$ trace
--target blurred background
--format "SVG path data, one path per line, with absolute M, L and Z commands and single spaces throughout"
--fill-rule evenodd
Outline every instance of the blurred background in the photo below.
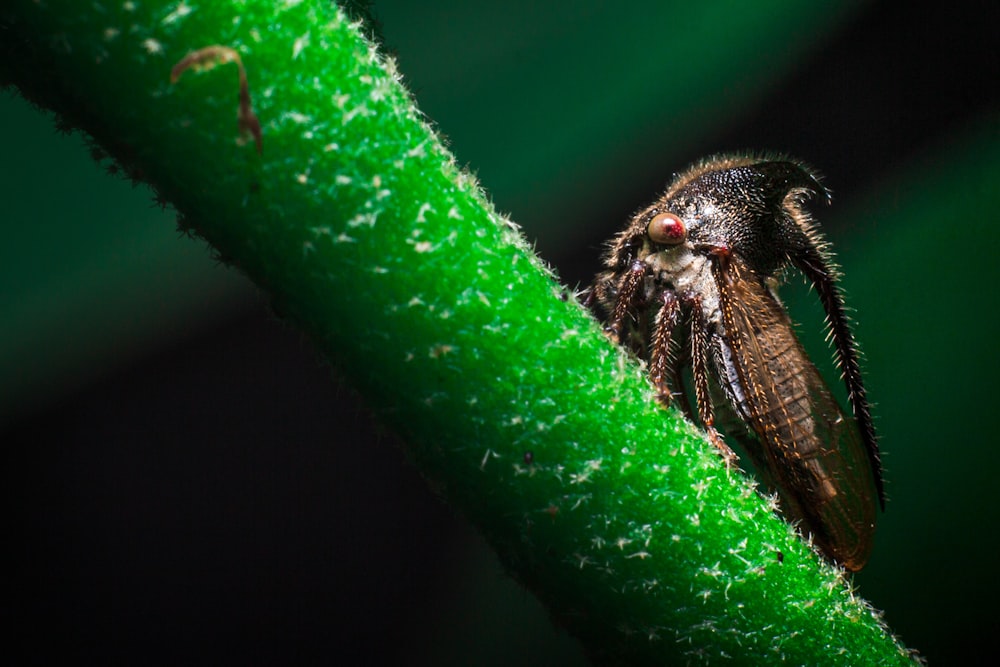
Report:
M 171 214 L 154 207 L 147 191 L 101 173 L 78 136 L 58 136 L 51 121 L 9 93 L 0 93 L 0 195 L 5 243 L 0 244 L 0 432 L 6 565 L 5 622 L 24 653 L 41 661 L 57 646 L 79 660 L 246 664 L 352 658 L 352 662 L 422 665 L 585 664 L 583 653 L 504 572 L 476 532 L 433 497 L 390 434 L 381 433 L 348 387 L 340 385 L 304 338 L 272 317 L 265 301 L 241 276 L 215 263 L 204 245 L 177 234 Z M 1000 626 L 996 478 L 1000 463 L 995 417 L 1000 369 L 996 254 L 1000 244 L 1000 57 L 988 3 L 672 2 L 477 3 L 385 1 L 373 5 L 385 43 L 419 102 L 455 151 L 569 285 L 584 285 L 598 268 L 604 242 L 690 162 L 707 154 L 746 149 L 786 152 L 820 169 L 835 197 L 833 206 L 814 209 L 839 256 L 884 451 L 889 503 L 879 525 L 874 556 L 854 582 L 905 643 L 938 664 L 990 664 Z M 823 340 L 822 313 L 798 278 L 784 292 L 807 346 L 835 380 Z

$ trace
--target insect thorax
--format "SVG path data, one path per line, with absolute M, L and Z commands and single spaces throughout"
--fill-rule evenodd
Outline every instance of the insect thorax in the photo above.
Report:
M 656 295 L 666 287 L 670 287 L 679 295 L 698 295 L 704 319 L 711 326 L 721 326 L 721 315 L 718 289 L 714 279 L 711 259 L 685 245 L 649 253 L 643 260 L 651 270 L 645 285 L 647 302 L 655 302 Z

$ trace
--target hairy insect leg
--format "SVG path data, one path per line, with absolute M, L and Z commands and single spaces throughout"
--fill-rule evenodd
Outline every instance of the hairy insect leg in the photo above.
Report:
M 670 359 L 670 351 L 671 335 L 679 320 L 680 314 L 680 303 L 675 293 L 671 290 L 666 290 L 660 294 L 661 306 L 657 313 L 653 327 L 652 338 L 649 354 L 649 374 L 652 381 L 657 390 L 658 398 L 665 404 L 669 404 L 673 401 L 670 381 L 677 379 L 676 367 L 672 367 Z
M 714 426 L 714 410 L 709 389 L 709 379 L 706 361 L 708 334 L 699 296 L 692 299 L 691 356 L 693 381 L 698 414 L 710 441 L 720 453 L 729 469 L 735 469 L 739 457 L 724 441 L 722 436 Z
M 851 406 L 861 434 L 872 470 L 880 504 L 884 511 L 885 497 L 881 463 L 873 421 L 861 374 L 858 351 L 849 326 L 843 299 L 835 279 L 835 272 L 821 250 L 812 243 L 791 258 L 793 262 L 803 272 L 814 287 L 826 312 L 836 351 L 837 362 L 843 376 Z
M 617 343 L 620 343 L 625 319 L 630 313 L 634 312 L 637 300 L 641 298 L 641 293 L 640 289 L 647 270 L 646 263 L 635 259 L 630 266 L 620 282 L 618 289 L 617 299 L 604 331 Z

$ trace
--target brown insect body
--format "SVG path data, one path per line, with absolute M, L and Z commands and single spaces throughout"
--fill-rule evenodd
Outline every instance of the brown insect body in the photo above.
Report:
M 658 201 L 638 213 L 614 241 L 606 260 L 607 270 L 597 276 L 590 296 L 607 314 L 606 332 L 648 362 L 651 378 L 665 403 L 681 396 L 681 405 L 691 415 L 681 371 L 690 366 L 697 414 L 713 442 L 730 462 L 736 458 L 716 430 L 716 423 L 745 448 L 764 483 L 779 492 L 784 514 L 801 521 L 820 549 L 830 558 L 855 572 L 865 565 L 872 547 L 877 501 L 884 505 L 880 458 L 854 344 L 825 242 L 801 203 L 811 195 L 829 198 L 815 175 L 802 165 L 788 160 L 730 156 L 705 160 L 679 176 Z M 825 308 L 839 364 L 846 386 L 854 418 L 847 417 L 799 343 L 789 318 L 774 292 L 775 277 L 790 265 L 799 268 L 813 284 Z

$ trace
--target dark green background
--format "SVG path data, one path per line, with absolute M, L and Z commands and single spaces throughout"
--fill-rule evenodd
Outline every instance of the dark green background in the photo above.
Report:
M 411 664 L 576 664 L 584 659 L 575 644 L 553 627 L 538 604 L 509 580 L 476 535 L 434 500 L 400 454 L 298 334 L 280 325 L 241 277 L 215 264 L 202 244 L 182 238 L 144 190 L 100 174 L 78 137 L 57 137 L 51 122 L 14 97 L 0 97 L 0 193 L 4 238 L 0 253 L 0 420 L 11 577 L 28 591 L 10 598 L 7 619 L 39 654 L 54 636 L 81 659 L 162 656 L 165 661 L 270 662 L 349 654 Z M 953 3 L 940 11 L 901 4 L 831 3 L 734 3 L 613 3 L 590 0 L 572 3 L 377 2 L 384 39 L 424 111 L 448 138 L 453 149 L 570 285 L 585 283 L 597 268 L 602 243 L 688 163 L 704 154 L 750 148 L 787 152 L 818 167 L 835 193 L 834 207 L 815 211 L 839 253 L 885 454 L 889 510 L 881 517 L 874 557 L 854 582 L 904 640 L 938 664 L 987 663 L 998 625 L 996 470 L 997 291 L 995 287 L 1000 170 L 999 61 L 987 3 Z M 817 307 L 795 279 L 787 299 L 817 360 L 827 362 Z

